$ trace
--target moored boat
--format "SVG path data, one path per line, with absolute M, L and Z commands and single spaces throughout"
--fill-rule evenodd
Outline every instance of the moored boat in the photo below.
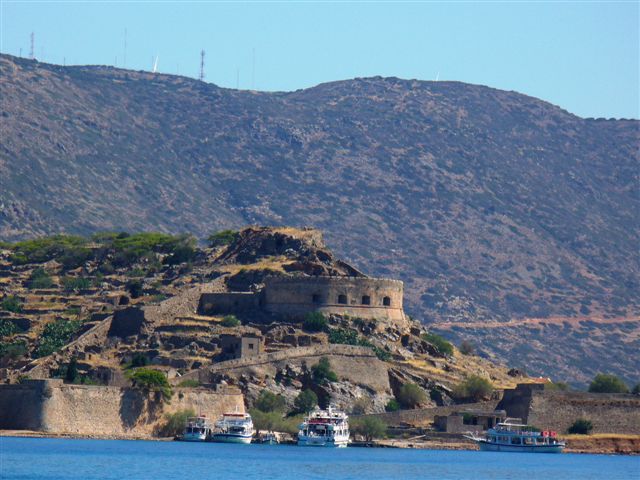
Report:
M 298 446 L 347 447 L 349 440 L 349 431 L 348 416 L 343 412 L 329 407 L 327 410 L 315 409 L 305 418 L 303 423 L 299 425 L 298 442 Z
M 208 419 L 203 415 L 188 418 L 182 435 L 179 439 L 183 441 L 198 442 L 202 442 L 207 440 L 211 432 L 211 425 Z
M 559 439 L 555 431 L 539 431 L 527 425 L 515 423 L 511 423 L 508 418 L 503 422 L 498 424 L 493 428 L 488 429 L 484 437 L 472 433 L 464 436 L 477 443 L 482 451 L 520 452 L 561 453 L 566 446 L 565 442 Z
M 210 438 L 212 442 L 235 443 L 240 443 L 247 444 L 251 443 L 252 438 L 255 433 L 251 416 L 246 413 L 225 413 L 215 424 L 214 430 Z

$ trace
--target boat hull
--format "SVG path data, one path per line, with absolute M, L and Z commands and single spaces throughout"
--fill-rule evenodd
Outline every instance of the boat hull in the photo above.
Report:
M 564 448 L 564 444 L 550 445 L 509 445 L 486 442 L 482 441 L 478 443 L 481 451 L 504 452 L 515 452 L 538 453 L 561 453 Z
M 324 437 L 298 437 L 298 446 L 322 447 L 339 448 L 343 448 L 347 447 L 348 443 L 348 439 L 332 439 Z
M 181 440 L 187 442 L 202 442 L 206 441 L 206 434 L 183 434 Z
M 247 436 L 227 434 L 215 434 L 211 436 L 211 442 L 222 443 L 230 443 L 249 444 L 252 440 L 252 436 Z

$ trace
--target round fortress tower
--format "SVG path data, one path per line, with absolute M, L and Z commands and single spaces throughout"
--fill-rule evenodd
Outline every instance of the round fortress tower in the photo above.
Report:
M 268 277 L 264 279 L 265 286 L 263 293 L 263 307 L 266 311 L 287 316 L 301 316 L 309 312 L 318 311 L 327 314 L 346 314 L 356 317 L 378 319 L 402 327 L 406 322 L 403 310 L 403 281 L 380 278 L 335 276 L 297 276 L 295 277 Z

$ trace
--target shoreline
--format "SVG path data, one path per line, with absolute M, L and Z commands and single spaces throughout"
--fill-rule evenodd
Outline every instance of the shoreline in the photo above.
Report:
M 594 435 L 573 435 L 567 437 L 567 446 L 563 453 L 614 455 L 628 455 L 633 456 L 640 455 L 640 435 L 604 434 L 596 434 Z M 402 449 L 480 451 L 475 444 L 457 439 L 443 440 L 441 438 L 431 439 L 427 437 L 422 439 L 386 439 L 369 442 L 352 442 L 349 447 L 356 448 L 395 448 Z M 157 437 L 149 435 L 103 435 L 95 434 L 89 435 L 73 433 L 58 433 L 24 430 L 0 430 L 0 438 L 8 437 L 21 438 L 81 439 L 86 440 L 117 440 L 167 442 L 174 441 L 174 437 Z

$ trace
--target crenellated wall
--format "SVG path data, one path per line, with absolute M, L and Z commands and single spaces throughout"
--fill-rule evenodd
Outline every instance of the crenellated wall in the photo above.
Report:
M 374 318 L 391 322 L 401 326 L 406 322 L 403 310 L 403 283 L 398 280 L 363 277 L 324 276 L 308 277 L 265 277 L 265 287 L 263 291 L 263 307 L 266 311 L 287 316 L 300 316 L 313 311 L 318 311 L 329 314 L 345 314 L 365 318 Z

